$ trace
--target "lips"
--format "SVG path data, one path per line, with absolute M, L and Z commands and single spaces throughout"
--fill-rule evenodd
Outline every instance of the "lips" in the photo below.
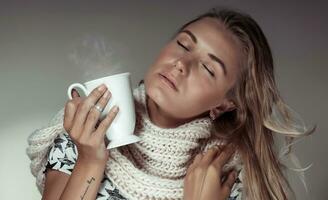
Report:
M 170 83 L 175 90 L 178 91 L 177 87 L 175 86 L 177 86 L 176 81 L 172 78 L 174 77 L 172 77 L 168 74 L 158 74 L 161 76 L 170 82 Z

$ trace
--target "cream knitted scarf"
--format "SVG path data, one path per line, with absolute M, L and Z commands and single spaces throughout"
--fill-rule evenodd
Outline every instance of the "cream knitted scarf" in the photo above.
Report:
M 105 175 L 108 176 L 123 196 L 130 200 L 141 200 L 146 199 L 159 200 L 170 199 L 174 200 L 183 198 L 183 179 L 190 163 L 197 153 L 206 151 L 209 148 L 218 143 L 223 145 L 224 141 L 211 138 L 212 128 L 212 123 L 209 117 L 199 118 L 174 128 L 161 128 L 152 123 L 149 117 L 146 104 L 148 97 L 145 92 L 145 84 L 141 84 L 133 90 L 133 95 L 135 100 L 136 118 L 135 134 L 141 138 L 140 142 L 110 150 L 110 157 L 108 160 L 105 171 Z M 43 172 L 47 161 L 47 154 L 56 136 L 64 131 L 63 124 L 63 119 L 64 109 L 61 109 L 52 119 L 48 125 L 36 130 L 29 136 L 28 141 L 29 146 L 26 151 L 31 161 L 30 167 L 32 173 L 36 178 L 36 182 L 39 190 L 42 194 L 44 187 L 45 177 Z M 228 170 L 229 168 L 234 167 L 240 170 L 241 166 L 239 155 L 236 153 L 224 169 Z

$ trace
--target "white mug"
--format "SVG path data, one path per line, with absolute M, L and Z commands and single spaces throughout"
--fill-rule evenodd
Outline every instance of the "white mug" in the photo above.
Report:
M 105 117 L 113 106 L 116 105 L 119 107 L 119 111 L 113 121 L 109 128 L 106 132 L 107 137 L 110 142 L 106 148 L 109 149 L 133 143 L 140 141 L 140 138 L 133 134 L 134 132 L 136 118 L 135 113 L 135 108 L 133 94 L 131 85 L 130 72 L 125 72 L 127 73 L 122 73 L 104 77 L 86 82 L 84 84 L 76 83 L 71 84 L 68 88 L 67 93 L 69 99 L 73 99 L 71 93 L 73 88 L 78 88 L 82 90 L 87 97 L 92 90 L 102 84 L 105 84 L 112 95 L 109 101 L 101 114 L 100 119 L 101 120 Z

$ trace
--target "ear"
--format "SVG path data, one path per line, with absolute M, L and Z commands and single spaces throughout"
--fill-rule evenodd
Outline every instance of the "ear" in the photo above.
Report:
M 236 107 L 234 103 L 232 102 L 234 101 L 228 100 L 224 100 L 223 103 L 222 103 L 218 106 L 213 109 L 210 110 L 210 115 L 212 119 L 215 118 L 216 118 L 226 112 L 232 111 L 232 110 L 236 109 Z

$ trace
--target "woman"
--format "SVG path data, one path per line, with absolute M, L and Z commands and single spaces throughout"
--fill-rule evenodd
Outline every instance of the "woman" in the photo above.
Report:
M 275 83 L 272 57 L 269 45 L 260 27 L 249 15 L 227 9 L 211 10 L 182 26 L 174 36 L 161 51 L 158 57 L 149 69 L 144 79 L 134 91 L 136 106 L 137 120 L 135 133 L 142 138 L 142 142 L 107 151 L 104 135 L 118 111 L 113 109 L 104 120 L 98 121 L 100 112 L 110 98 L 110 91 L 105 87 L 96 88 L 87 98 L 82 98 L 74 91 L 73 100 L 66 102 L 65 111 L 59 112 L 48 126 L 34 132 L 29 139 L 30 146 L 27 152 L 32 161 L 31 170 L 38 179 L 38 185 L 44 199 L 181 199 L 192 200 L 204 199 L 208 200 L 231 199 L 272 199 L 279 200 L 288 199 L 291 191 L 287 181 L 282 172 L 282 165 L 273 151 L 273 133 L 282 133 L 291 144 L 291 138 L 303 136 L 312 133 L 314 129 L 304 132 L 297 131 L 293 126 L 291 114 L 280 96 Z M 278 120 L 273 113 L 280 113 L 282 118 Z

